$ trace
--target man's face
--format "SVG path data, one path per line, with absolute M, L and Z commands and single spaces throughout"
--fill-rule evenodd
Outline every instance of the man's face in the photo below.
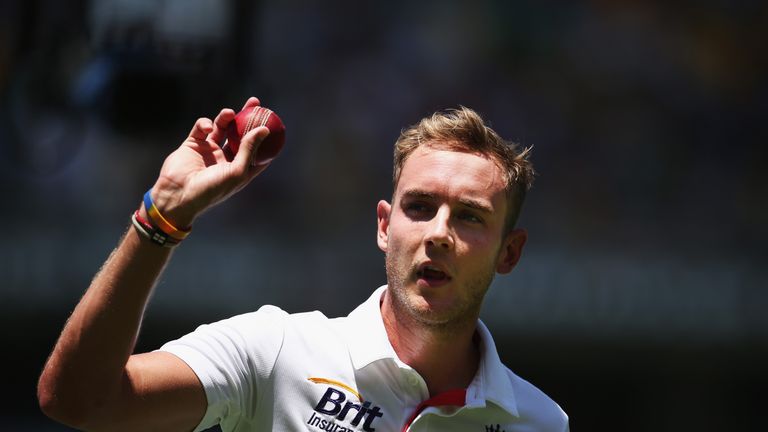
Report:
M 526 238 L 525 230 L 514 230 L 504 236 L 504 229 L 508 206 L 503 173 L 493 160 L 480 155 L 422 146 L 416 149 L 404 163 L 391 205 L 385 201 L 380 202 L 378 208 L 378 245 L 386 254 L 386 270 L 394 307 L 425 325 L 443 327 L 476 320 L 485 294 L 496 272 L 505 273 L 511 271 L 518 259 Z

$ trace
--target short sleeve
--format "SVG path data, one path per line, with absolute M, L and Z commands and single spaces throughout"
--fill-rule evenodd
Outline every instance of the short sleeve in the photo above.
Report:
M 227 424 L 250 423 L 258 414 L 258 389 L 269 380 L 283 341 L 286 312 L 274 306 L 264 306 L 255 312 L 240 315 L 214 323 L 200 326 L 193 332 L 162 346 L 159 350 L 174 354 L 190 366 L 199 378 L 205 390 L 208 403 L 205 415 L 195 430 L 200 431 L 217 424 Z

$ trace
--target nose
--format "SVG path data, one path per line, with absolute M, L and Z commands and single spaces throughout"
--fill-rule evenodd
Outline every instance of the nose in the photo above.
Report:
M 452 229 L 450 225 L 450 209 L 446 207 L 441 207 L 432 219 L 425 237 L 425 242 L 428 247 L 436 247 L 441 249 L 450 250 L 454 247 L 454 239 Z

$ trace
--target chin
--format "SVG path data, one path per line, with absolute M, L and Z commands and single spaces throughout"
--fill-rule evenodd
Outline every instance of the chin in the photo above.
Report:
M 453 307 L 446 304 L 440 304 L 444 302 L 431 302 L 422 296 L 413 295 L 408 298 L 406 307 L 411 313 L 416 320 L 426 325 L 433 326 L 446 326 L 457 320 L 462 314 Z

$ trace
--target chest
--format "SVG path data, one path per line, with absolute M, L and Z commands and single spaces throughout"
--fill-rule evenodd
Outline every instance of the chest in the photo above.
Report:
M 283 360 L 276 366 L 272 383 L 274 389 L 265 389 L 274 399 L 261 408 L 271 409 L 272 424 L 270 430 L 301 431 L 332 431 L 336 432 L 359 431 L 402 431 L 407 422 L 410 431 L 456 431 L 499 432 L 512 430 L 504 427 L 509 418 L 504 411 L 494 406 L 470 408 L 450 407 L 428 407 L 417 412 L 420 403 L 429 397 L 424 380 L 413 370 L 382 362 L 373 363 L 359 370 L 354 369 L 347 355 L 329 356 L 327 350 L 312 356 L 314 361 L 306 361 L 308 353 L 289 353 L 296 355 L 282 356 Z

